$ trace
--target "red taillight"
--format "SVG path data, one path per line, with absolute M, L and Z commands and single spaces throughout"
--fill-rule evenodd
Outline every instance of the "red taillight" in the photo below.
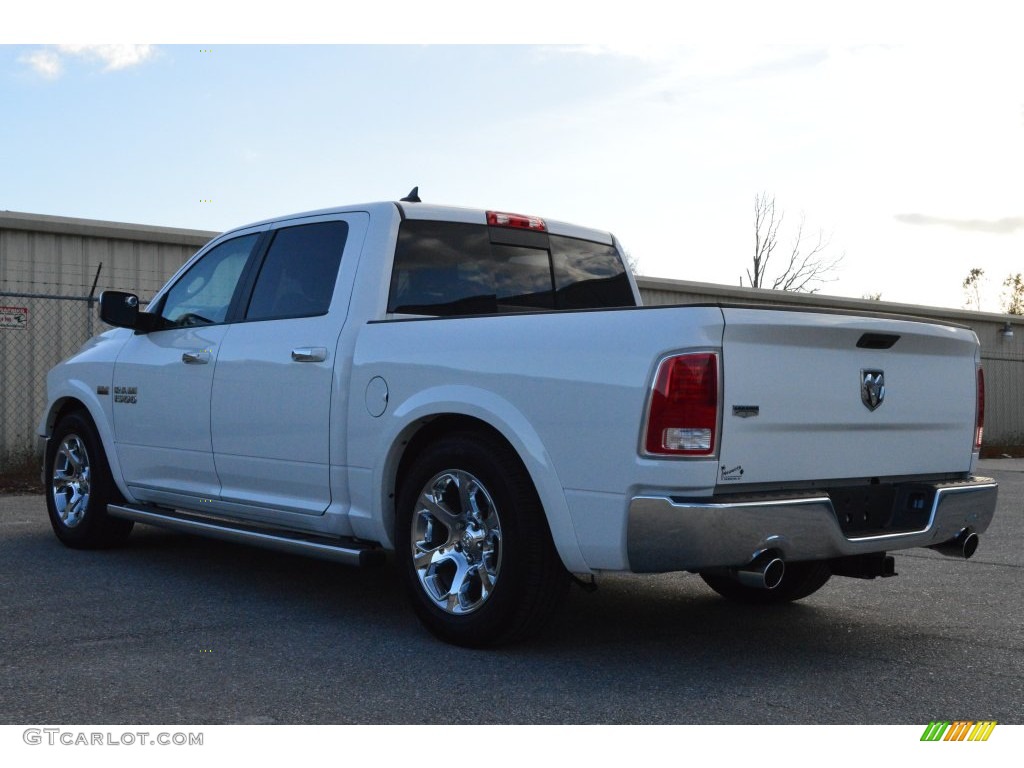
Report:
M 984 424 L 985 398 L 984 376 L 983 369 L 979 365 L 977 372 L 976 418 L 974 448 L 976 451 L 980 451 L 982 445 Z
M 707 456 L 715 453 L 718 418 L 718 361 L 715 353 L 691 353 L 672 357 L 663 361 L 658 370 L 651 399 L 645 441 L 646 452 L 651 454 Z
M 546 225 L 543 219 L 536 217 L 527 216 L 516 214 L 491 211 L 487 211 L 487 225 L 494 226 L 541 231 L 546 231 Z

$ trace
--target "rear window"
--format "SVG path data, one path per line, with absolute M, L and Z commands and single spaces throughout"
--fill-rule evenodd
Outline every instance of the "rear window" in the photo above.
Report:
M 443 316 L 636 306 L 631 286 L 614 246 L 540 232 L 521 232 L 472 224 L 407 219 L 400 227 L 388 307 L 390 313 Z

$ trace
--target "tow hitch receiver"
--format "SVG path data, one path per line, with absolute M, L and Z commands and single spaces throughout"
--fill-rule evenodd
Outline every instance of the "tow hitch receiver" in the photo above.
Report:
M 889 577 L 896 576 L 894 558 L 882 552 L 836 558 L 828 562 L 833 575 L 864 579 L 873 579 L 877 577 Z

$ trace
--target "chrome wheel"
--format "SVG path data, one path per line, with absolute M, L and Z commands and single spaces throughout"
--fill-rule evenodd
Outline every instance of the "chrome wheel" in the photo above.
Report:
M 417 446 L 415 458 L 401 468 L 398 481 L 394 538 L 402 578 L 414 609 L 428 630 L 444 641 L 475 649 L 521 640 L 539 630 L 555 610 L 571 583 L 553 544 L 542 505 L 527 470 L 512 447 L 499 437 L 475 428 L 435 435 L 431 441 Z
M 44 458 L 44 477 L 49 478 L 46 496 L 48 518 L 58 539 L 67 546 L 78 549 L 98 549 L 117 545 L 123 542 L 132 530 L 133 522 L 110 517 L 106 511 L 110 504 L 121 504 L 124 500 L 114 482 L 102 443 L 87 412 L 81 409 L 67 411 L 59 418 L 47 443 Z
M 77 434 L 67 434 L 60 443 L 54 459 L 52 474 L 51 493 L 55 510 L 61 522 L 69 528 L 78 526 L 89 507 L 91 470 L 88 452 L 82 439 Z
M 458 615 L 472 613 L 481 607 L 492 594 L 501 570 L 502 548 L 501 523 L 497 509 L 489 492 L 475 476 L 462 470 L 446 470 L 433 476 L 421 490 L 412 517 L 411 546 L 414 570 L 425 593 L 436 606 L 449 614 Z

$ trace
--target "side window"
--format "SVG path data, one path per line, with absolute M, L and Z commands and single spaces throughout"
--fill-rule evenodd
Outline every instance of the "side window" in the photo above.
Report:
M 331 221 L 284 228 L 276 232 L 259 272 L 246 315 L 247 320 L 260 320 L 315 316 L 325 314 L 329 308 L 348 231 L 348 225 L 341 221 Z
M 160 314 L 163 319 L 176 326 L 204 325 L 224 322 L 243 269 L 259 235 L 251 234 L 230 240 L 217 246 L 207 253 L 182 276 L 166 295 Z
M 496 297 L 490 272 L 484 265 L 489 259 L 490 244 L 485 227 L 470 224 L 417 220 L 402 222 L 399 232 L 387 312 L 447 316 L 492 313 L 496 312 Z
M 553 307 L 552 282 L 548 251 L 542 248 L 492 243 L 486 226 L 471 224 L 410 219 L 401 225 L 396 251 L 388 311 L 398 313 L 451 316 L 549 309 Z
M 551 236 L 551 248 L 558 309 L 583 309 L 590 308 L 635 306 L 636 302 L 623 264 L 614 246 L 561 236 Z

